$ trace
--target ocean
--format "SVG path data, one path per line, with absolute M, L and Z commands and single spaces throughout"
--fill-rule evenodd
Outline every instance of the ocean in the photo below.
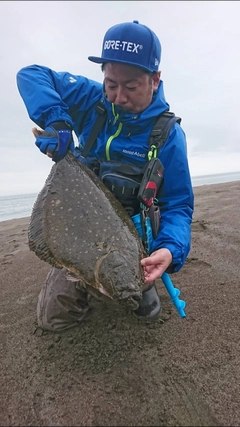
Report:
M 8 220 L 26 217 L 30 217 L 32 209 L 38 193 L 33 193 L 31 194 L 16 195 L 4 196 L 0 196 L 0 222 Z M 234 172 L 230 173 L 227 173 L 211 175 L 206 175 L 202 176 L 192 177 L 192 181 L 193 187 L 212 184 L 231 182 L 240 180 L 240 172 Z

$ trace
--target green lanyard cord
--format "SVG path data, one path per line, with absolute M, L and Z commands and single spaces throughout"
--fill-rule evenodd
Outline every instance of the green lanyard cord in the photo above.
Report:
M 112 103 L 112 112 L 114 116 L 114 120 L 113 124 L 115 125 L 119 117 L 119 116 L 118 112 L 116 115 L 114 103 Z
M 157 156 L 157 147 L 155 145 L 151 145 L 150 150 L 149 150 L 147 155 L 148 157 L 149 162 L 152 158 L 156 158 Z

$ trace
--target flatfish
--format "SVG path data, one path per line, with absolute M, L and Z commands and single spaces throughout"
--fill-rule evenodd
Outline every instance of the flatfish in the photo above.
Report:
M 53 165 L 49 175 L 33 206 L 28 231 L 28 238 L 29 248 L 42 260 L 58 268 L 66 267 L 71 278 L 84 282 L 89 289 L 96 290 L 115 302 L 136 309 L 141 298 L 144 281 L 143 269 L 140 260 L 146 255 L 139 235 L 130 217 L 121 204 L 92 171 L 74 157 L 72 153 L 68 152 L 64 159 Z

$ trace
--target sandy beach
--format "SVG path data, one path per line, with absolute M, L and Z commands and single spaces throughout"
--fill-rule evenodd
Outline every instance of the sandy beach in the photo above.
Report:
M 180 297 L 186 301 L 186 318 L 180 319 L 160 279 L 157 285 L 163 308 L 161 317 L 155 322 L 140 321 L 120 307 L 92 300 L 91 310 L 79 326 L 63 332 L 53 333 L 40 331 L 36 323 L 36 306 L 38 294 L 50 267 L 29 250 L 27 236 L 29 218 L 0 222 L 0 290 L 1 294 L 0 329 L 1 372 L 0 377 L 0 426 L 240 426 L 240 300 L 239 294 L 240 272 L 240 181 L 230 183 L 207 185 L 195 188 L 195 209 L 192 227 L 192 247 L 186 263 L 180 272 L 171 276 L 174 284 L 181 292 Z

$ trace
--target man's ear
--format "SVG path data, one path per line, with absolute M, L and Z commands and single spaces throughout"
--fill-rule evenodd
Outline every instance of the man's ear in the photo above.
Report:
M 153 78 L 153 89 L 154 91 L 157 90 L 160 82 L 161 76 L 161 71 L 157 71 L 159 72 L 154 73 Z
M 107 96 L 105 86 L 105 81 L 103 81 L 103 92 L 105 97 L 107 98 Z

